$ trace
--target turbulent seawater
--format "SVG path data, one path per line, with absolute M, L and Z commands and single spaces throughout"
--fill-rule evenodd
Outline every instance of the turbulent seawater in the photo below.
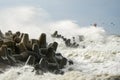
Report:
M 59 75 L 61 74 L 56 75 L 51 73 L 45 73 L 42 75 L 35 75 L 35 72 L 32 72 L 33 68 L 33 67 L 27 65 L 25 66 L 16 67 L 12 67 L 6 70 L 4 73 L 0 74 L 0 80 L 109 80 L 109 77 L 114 76 L 119 76 L 120 74 L 120 36 L 114 35 L 108 35 L 105 31 L 105 30 L 101 28 L 91 27 L 89 28 L 77 29 L 70 31 L 57 31 L 61 34 L 68 38 L 71 38 L 71 40 L 74 35 L 76 39 L 77 44 L 78 42 L 80 46 L 77 48 L 72 48 L 66 47 L 62 39 L 51 38 L 49 33 L 47 36 L 48 36 L 48 43 L 50 42 L 57 41 L 59 44 L 57 51 L 58 52 L 62 53 L 62 55 L 69 59 L 73 60 L 74 64 L 72 65 L 66 65 L 64 69 L 65 73 L 64 75 Z M 79 35 L 83 35 L 85 40 L 80 42 L 78 37 Z

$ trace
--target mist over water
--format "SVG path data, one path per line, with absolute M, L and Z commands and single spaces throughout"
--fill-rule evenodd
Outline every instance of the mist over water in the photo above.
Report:
M 42 75 L 35 75 L 34 71 L 32 73 L 33 67 L 29 66 L 17 67 L 10 67 L 12 68 L 6 70 L 4 73 L 0 74 L 0 80 L 103 80 L 103 79 L 107 80 L 107 78 L 111 76 L 120 75 L 120 67 L 119 69 L 120 63 L 120 37 L 115 35 L 107 35 L 107 33 L 103 28 L 98 26 L 98 27 L 91 26 L 87 27 L 82 27 L 75 23 L 75 21 L 69 20 L 64 20 L 56 21 L 52 20 L 50 15 L 44 10 L 40 8 L 32 7 L 19 7 L 21 6 L 14 8 L 9 8 L 0 11 L 0 29 L 4 32 L 10 30 L 14 32 L 18 31 L 25 32 L 29 33 L 31 38 L 38 38 L 41 33 L 43 32 L 47 33 L 47 37 L 48 43 L 50 42 L 57 41 L 59 44 L 57 51 L 58 52 L 62 53 L 62 55 L 69 59 L 73 60 L 74 64 L 70 66 L 66 65 L 66 67 L 62 70 L 66 71 L 64 75 L 57 75 L 50 73 L 45 73 Z M 75 37 L 76 41 L 80 46 L 77 48 L 69 48 L 65 46 L 64 42 L 60 39 L 51 38 L 50 35 L 56 30 L 57 30 L 59 34 L 60 34 L 68 38 L 72 39 L 73 35 Z M 84 41 L 80 42 L 79 39 L 79 35 L 85 36 L 84 37 Z

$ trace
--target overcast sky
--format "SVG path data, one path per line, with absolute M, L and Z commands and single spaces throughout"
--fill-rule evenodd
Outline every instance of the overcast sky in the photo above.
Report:
M 32 6 L 39 7 L 43 9 L 50 14 L 53 20 L 65 20 L 65 19 L 77 21 L 75 22 L 81 26 L 88 26 L 94 23 L 97 23 L 99 27 L 100 26 L 104 27 L 109 33 L 116 34 L 120 34 L 120 0 L 0 0 L 0 9 L 9 8 L 9 7 L 24 6 Z

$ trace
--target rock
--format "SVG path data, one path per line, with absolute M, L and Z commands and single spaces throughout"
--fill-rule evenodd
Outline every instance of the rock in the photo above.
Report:
M 12 33 L 8 32 L 6 32 L 5 35 L 6 38 L 12 38 Z
M 38 46 L 35 42 L 32 47 L 33 52 L 37 53 L 38 55 L 40 51 L 39 50 L 39 44 Z
M 38 40 L 36 39 L 31 39 L 30 42 L 33 46 L 34 43 L 38 44 Z
M 59 70 L 54 70 L 54 72 L 52 73 L 58 74 L 62 74 L 63 76 L 64 72 L 65 71 Z
M 54 48 L 52 49 L 56 52 L 58 45 L 58 43 L 56 42 L 54 42 L 50 44 L 49 45 L 48 47 Z
M 69 65 L 73 65 L 73 61 L 71 60 L 67 61 L 69 62 Z
M 62 56 L 61 53 L 57 53 L 56 55 L 55 53 L 55 57 L 59 65 L 59 67 L 60 69 L 64 68 L 64 67 L 67 63 L 67 59 Z
M 104 80 L 120 80 L 120 76 L 111 76 L 108 78 Z
M 61 36 L 62 40 L 64 37 L 65 36 Z
M 65 41 L 66 46 L 69 46 L 67 47 L 71 46 L 71 40 L 69 39 Z
M 20 31 L 17 31 L 15 34 L 16 34 L 19 38 L 21 34 Z
M 63 41 L 67 41 L 67 38 L 63 38 Z
M 42 67 L 40 64 L 36 64 L 35 66 L 34 64 L 34 70 L 35 70 L 37 75 L 42 75 L 44 71 L 45 73 L 46 71 L 46 69 L 42 69 L 46 67 Z
M 19 37 L 21 40 L 22 38 L 24 34 L 25 33 L 21 33 Z
M 53 46 L 49 46 L 47 49 L 47 52 L 46 57 L 49 58 L 54 57 L 55 56 L 55 52 L 54 51 Z
M 21 43 L 24 43 L 26 47 L 29 43 L 29 38 L 28 34 L 24 34 L 22 38 Z
M 55 37 L 58 35 L 58 31 L 56 31 L 50 36 Z
M 0 40 L 0 48 L 2 46 L 3 42 L 3 40 Z
M 0 71 L 0 74 L 5 73 L 2 71 Z
M 43 72 L 40 70 L 36 70 L 36 75 L 43 75 Z
M 28 59 L 29 55 L 29 53 L 27 51 L 25 52 L 20 53 L 20 54 L 22 58 L 21 57 L 21 61 L 26 61 Z
M 27 51 L 27 49 L 24 43 L 20 43 L 16 45 L 15 49 L 15 53 L 18 54 L 19 54 L 23 52 Z
M 73 38 L 73 42 L 75 42 L 75 37 L 71 37 Z
M 22 40 L 18 37 L 15 37 L 14 40 L 15 43 L 20 43 L 21 41 Z
M 28 50 L 32 50 L 32 44 L 30 44 L 29 39 L 29 35 L 28 34 L 24 34 L 21 40 L 21 44 L 22 42 Z
M 49 71 L 52 72 L 55 70 L 58 70 L 59 69 L 59 65 L 56 63 L 51 63 L 49 61 L 47 66 Z
M 2 32 L 1 31 L 0 29 L 0 40 L 4 38 L 4 36 Z
M 40 62 L 37 64 L 36 63 L 34 67 L 36 71 L 37 70 L 40 70 L 44 72 L 47 72 L 48 71 L 48 67 L 47 64 L 48 66 L 46 59 L 45 58 L 41 58 Z
M 2 62 L 8 65 L 13 65 L 14 61 L 13 60 L 10 56 L 9 53 L 10 55 L 8 48 L 7 50 L 7 46 L 6 45 L 2 45 L 1 49 L 0 50 L 0 62 Z
M 22 60 L 22 56 L 19 54 L 14 54 L 13 57 L 16 58 L 14 59 L 18 61 L 19 59 L 19 61 Z
M 80 45 L 79 44 L 78 45 L 75 41 L 73 44 L 72 43 L 70 47 L 76 48 Z
M 79 39 L 80 43 L 82 41 L 84 41 L 84 36 L 83 35 L 79 35 Z
M 13 35 L 12 31 L 10 30 L 8 31 L 9 35 Z
M 35 53 L 31 51 L 25 51 L 23 52 L 22 52 L 19 54 L 12 55 L 16 58 L 15 59 L 25 62 L 26 62 L 29 56 L 31 55 L 33 59 L 34 56 L 36 59 Z
M 52 37 L 56 38 L 60 38 L 64 41 L 66 46 L 69 47 L 76 48 L 80 45 L 75 42 L 75 37 L 71 37 L 73 38 L 73 43 L 71 43 L 71 39 L 68 39 L 63 36 L 60 34 L 59 35 L 57 31 L 55 31 L 53 35 L 52 33 Z
M 40 48 L 41 54 L 43 55 L 47 55 L 48 50 L 47 52 L 47 50 L 49 49 L 45 48 Z
M 27 33 L 23 33 L 19 32 L 19 31 L 14 34 L 13 35 L 12 31 L 8 31 L 5 35 L 7 35 L 3 37 L 5 38 L 1 38 L 2 33 L 0 33 L 0 61 L 2 64 L 14 66 L 15 65 L 18 63 L 21 63 L 26 65 L 30 65 L 34 66 L 34 70 L 36 70 L 36 74 L 42 74 L 44 72 L 51 72 L 57 74 L 63 74 L 64 72 L 59 69 L 65 68 L 64 67 L 67 63 L 67 59 L 60 54 L 56 54 L 57 49 L 58 45 L 58 43 L 56 42 L 51 43 L 47 46 L 46 38 L 46 34 L 44 33 L 41 34 L 39 38 L 39 40 L 35 39 L 33 39 L 29 40 L 29 35 Z M 54 36 L 57 37 L 64 38 L 64 37 L 56 33 L 55 31 Z M 68 42 L 68 45 L 71 44 L 69 40 Z
M 10 61 L 12 65 L 13 64 L 17 62 L 13 56 L 12 50 L 9 48 L 7 49 L 8 55 L 7 53 L 7 57 Z
M 39 46 L 39 48 L 46 48 L 47 47 L 46 38 L 46 34 L 44 33 L 43 32 L 39 38 L 38 42 Z
M 6 60 L 7 58 L 7 45 L 2 45 L 0 49 L 0 56 L 5 58 Z
M 59 65 L 55 56 L 55 53 L 52 47 L 48 47 L 47 54 L 44 56 L 46 56 L 46 60 L 48 65 L 47 65 L 49 70 L 53 70 L 51 71 L 59 69 Z
M 8 48 L 12 48 L 13 49 L 15 45 L 15 43 L 11 40 L 6 40 L 8 39 L 4 40 L 4 43 L 2 44 L 7 45 Z
M 17 72 L 18 75 L 22 74 L 20 73 L 22 72 Z
M 59 34 L 55 37 L 57 38 L 61 38 L 61 35 Z
M 32 49 L 35 54 L 36 60 L 37 63 L 40 59 L 41 57 L 40 49 L 39 51 L 39 45 L 38 45 L 35 43 L 34 42 Z
M 26 65 L 34 65 L 35 61 L 35 57 L 31 55 L 30 55 L 27 60 L 25 64 Z
M 20 38 L 21 33 L 19 31 L 14 34 L 13 35 L 13 41 L 16 43 L 20 43 L 22 38 L 21 36 Z

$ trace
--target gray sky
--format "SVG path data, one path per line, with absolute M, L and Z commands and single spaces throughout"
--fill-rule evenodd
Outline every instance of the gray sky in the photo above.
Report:
M 90 24 L 97 23 L 99 27 L 100 26 L 104 27 L 109 33 L 116 34 L 120 34 L 120 0 L 0 0 L 0 9 L 3 9 L 8 7 L 23 6 L 34 6 L 43 8 L 45 10 L 52 16 L 53 20 L 62 20 L 66 19 L 75 20 L 77 24 L 79 24 L 81 26 L 89 26 Z

